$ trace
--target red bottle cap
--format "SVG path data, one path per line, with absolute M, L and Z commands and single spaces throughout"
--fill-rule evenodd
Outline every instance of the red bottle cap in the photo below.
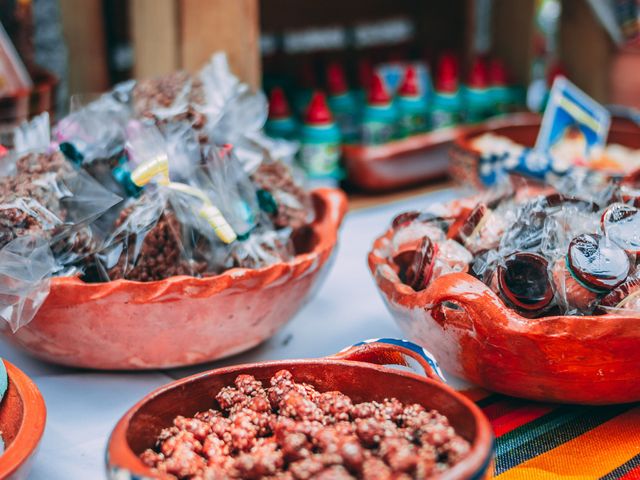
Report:
M 328 90 L 331 95 L 340 95 L 345 93 L 348 91 L 348 87 L 344 70 L 340 64 L 336 62 L 333 62 L 328 65 L 327 72 L 327 86 Z
M 440 57 L 438 64 L 436 82 L 436 91 L 452 93 L 458 91 L 458 70 L 456 58 L 451 54 L 447 54 Z
M 391 101 L 391 97 L 388 92 L 383 79 L 379 73 L 375 73 L 372 78 L 371 89 L 370 87 L 368 98 L 368 105 L 388 105 Z
M 316 91 L 313 95 L 307 109 L 305 117 L 305 123 L 312 125 L 324 125 L 332 123 L 333 119 L 332 115 L 327 103 L 326 98 L 324 93 L 320 91 Z
M 371 87 L 372 78 L 374 73 L 373 67 L 371 63 L 366 57 L 360 60 L 358 67 L 358 74 L 360 86 L 362 89 L 368 92 Z
M 399 90 L 399 94 L 402 96 L 416 96 L 420 95 L 420 87 L 419 83 L 416 68 L 412 65 L 406 66 L 404 78 Z
M 482 89 L 487 88 L 489 84 L 488 79 L 488 71 L 486 62 L 480 57 L 476 57 L 473 62 L 471 68 L 469 75 L 468 84 L 471 88 Z
M 490 84 L 494 86 L 504 86 L 508 85 L 508 75 L 504 63 L 499 59 L 495 58 L 491 60 L 489 67 L 489 76 Z
M 285 95 L 283 89 L 279 87 L 275 87 L 271 92 L 269 103 L 269 118 L 274 119 L 288 118 L 291 115 L 289 106 Z

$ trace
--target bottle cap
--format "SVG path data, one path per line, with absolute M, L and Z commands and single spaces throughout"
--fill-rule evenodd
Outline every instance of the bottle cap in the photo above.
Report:
M 325 94 L 320 91 L 316 91 L 313 95 L 306 112 L 305 119 L 305 123 L 312 125 L 325 125 L 333 122 L 333 118 L 327 103 Z
M 473 88 L 479 89 L 483 89 L 489 87 L 488 75 L 488 71 L 486 62 L 480 57 L 476 57 L 473 62 L 471 68 L 469 75 L 468 81 L 468 85 Z
M 374 73 L 371 83 L 371 87 L 369 91 L 368 98 L 368 104 L 373 105 L 388 105 L 391 101 L 391 97 L 388 92 L 383 79 L 381 75 L 377 73 Z
M 453 93 L 458 90 L 458 68 L 456 58 L 451 54 L 446 54 L 441 56 L 438 64 L 436 80 L 436 90 L 442 92 Z
M 399 95 L 404 96 L 416 96 L 420 95 L 420 87 L 419 83 L 416 68 L 412 65 L 406 66 L 404 78 L 399 90 Z
M 289 105 L 284 92 L 281 87 L 275 87 L 271 92 L 269 103 L 269 118 L 274 119 L 278 119 L 287 118 L 291 116 Z
M 340 64 L 336 62 L 333 62 L 328 65 L 327 70 L 327 86 L 328 90 L 331 95 L 340 95 L 345 93 L 348 91 L 348 87 L 344 70 Z
M 501 59 L 493 58 L 489 65 L 489 81 L 492 86 L 505 86 L 509 83 L 507 71 L 505 66 Z

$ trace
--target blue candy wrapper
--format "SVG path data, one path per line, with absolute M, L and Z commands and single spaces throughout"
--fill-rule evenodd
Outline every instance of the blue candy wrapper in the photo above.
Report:
M 541 128 L 536 142 L 535 149 L 542 152 L 552 151 L 554 146 L 565 139 L 578 140 L 584 144 L 584 157 L 589 158 L 593 149 L 604 148 L 610 124 L 610 114 L 605 107 L 601 105 L 564 77 L 560 76 L 554 82 L 550 94 L 549 101 L 544 113 Z

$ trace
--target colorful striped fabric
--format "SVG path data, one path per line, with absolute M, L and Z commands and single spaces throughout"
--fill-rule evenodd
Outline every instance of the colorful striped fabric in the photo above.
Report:
M 631 480 L 640 478 L 640 403 L 602 407 L 570 406 L 535 403 L 477 390 L 464 392 L 478 404 L 490 420 L 496 436 L 496 478 L 502 480 L 575 479 Z

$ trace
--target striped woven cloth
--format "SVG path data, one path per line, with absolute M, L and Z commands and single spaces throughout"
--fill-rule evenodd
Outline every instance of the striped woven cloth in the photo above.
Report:
M 476 390 L 464 392 L 478 404 L 490 420 L 496 436 L 496 475 L 499 480 L 580 479 L 628 480 L 640 478 L 640 404 L 633 404 L 599 407 L 557 405 L 537 403 Z

